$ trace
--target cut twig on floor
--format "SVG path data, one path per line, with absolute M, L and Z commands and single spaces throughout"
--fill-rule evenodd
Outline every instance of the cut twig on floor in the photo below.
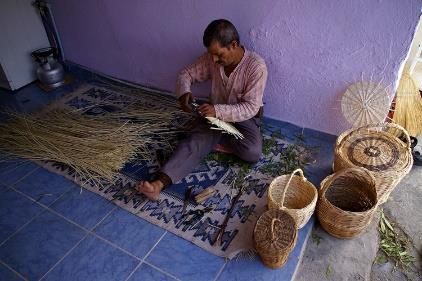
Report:
M 378 262 L 384 261 L 387 259 L 388 259 L 394 262 L 396 266 L 403 268 L 407 268 L 415 261 L 415 257 L 409 254 L 407 247 L 408 242 L 406 238 L 402 236 L 400 236 L 386 217 L 382 209 L 381 210 L 381 215 L 379 224 L 380 242 L 379 248 L 384 254 L 386 259 L 382 257 L 377 258 Z

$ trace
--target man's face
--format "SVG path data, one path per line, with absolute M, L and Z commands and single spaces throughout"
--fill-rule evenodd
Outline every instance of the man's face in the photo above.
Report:
M 234 41 L 231 43 L 226 47 L 222 47 L 219 42 L 215 41 L 213 41 L 207 49 L 209 54 L 211 54 L 214 62 L 223 66 L 227 66 L 231 65 L 234 61 L 234 57 L 235 49 L 238 43 Z

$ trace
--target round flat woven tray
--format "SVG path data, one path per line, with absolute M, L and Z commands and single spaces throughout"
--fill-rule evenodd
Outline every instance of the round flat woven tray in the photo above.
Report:
M 390 106 L 388 87 L 386 87 L 380 83 L 374 83 L 370 81 L 359 81 L 349 86 L 343 96 L 341 102 L 341 107 L 343 114 L 348 122 L 354 127 L 358 127 L 370 124 L 382 122 L 387 116 Z

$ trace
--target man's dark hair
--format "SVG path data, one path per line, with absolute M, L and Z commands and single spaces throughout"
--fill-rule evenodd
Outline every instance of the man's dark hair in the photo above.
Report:
M 219 19 L 211 22 L 207 27 L 204 32 L 203 39 L 203 43 L 205 47 L 209 47 L 213 41 L 217 41 L 222 47 L 226 47 L 233 41 L 237 41 L 240 45 L 239 35 L 234 25 L 229 21 L 225 19 Z

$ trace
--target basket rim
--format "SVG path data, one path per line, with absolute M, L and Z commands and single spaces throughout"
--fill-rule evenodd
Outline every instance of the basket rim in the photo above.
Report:
M 293 179 L 297 180 L 301 180 L 301 184 L 307 188 L 308 190 L 312 190 L 312 199 L 306 207 L 295 209 L 297 208 L 288 208 L 281 204 L 280 202 L 276 201 L 273 195 L 272 190 L 274 189 L 274 185 L 279 181 L 283 180 L 283 181 L 290 178 L 290 174 L 285 174 L 287 175 L 282 175 L 275 178 L 273 180 L 270 184 L 268 188 L 268 195 L 269 199 L 273 203 L 281 208 L 293 210 L 302 210 L 307 208 L 311 205 L 313 205 L 313 202 L 317 200 L 318 196 L 318 191 L 314 184 L 305 178 L 305 180 L 304 181 L 302 177 L 295 175 L 294 174 Z M 283 190 L 286 188 L 284 185 Z
M 375 180 L 374 176 L 370 173 L 367 169 L 359 167 L 352 168 L 347 168 L 328 176 L 322 181 L 320 185 L 319 196 L 319 200 L 323 203 L 329 205 L 329 207 L 341 212 L 349 214 L 364 214 L 369 213 L 376 209 L 380 203 L 380 199 L 378 193 L 376 189 Z M 334 205 L 326 198 L 325 194 L 331 185 L 332 182 L 339 176 L 351 171 L 359 171 L 359 170 L 369 176 L 372 182 L 371 186 L 375 194 L 375 204 L 369 209 L 365 211 L 357 211 L 355 212 L 344 210 Z

